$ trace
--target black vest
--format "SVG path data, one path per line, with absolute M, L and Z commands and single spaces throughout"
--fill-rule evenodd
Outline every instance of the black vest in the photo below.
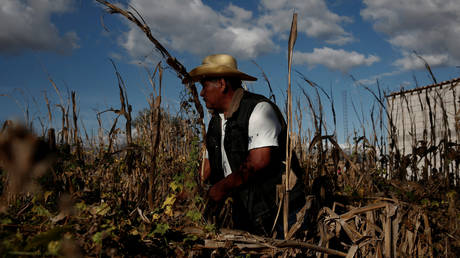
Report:
M 281 183 L 282 175 L 285 169 L 283 162 L 285 158 L 286 136 L 286 124 L 282 115 L 277 106 L 264 96 L 245 91 L 242 98 L 238 109 L 227 120 L 225 131 L 224 146 L 230 165 L 232 172 L 238 171 L 240 167 L 245 161 L 249 153 L 248 148 L 249 141 L 248 136 L 248 127 L 250 115 L 257 104 L 261 102 L 267 102 L 271 104 L 276 113 L 281 124 L 281 131 L 278 137 L 278 147 L 273 151 L 271 161 L 269 167 L 263 171 L 258 171 L 256 176 L 233 191 L 232 196 L 234 199 L 234 206 L 238 207 L 234 212 L 234 223 L 243 225 L 257 223 L 266 224 L 260 220 L 265 220 L 273 222 L 273 218 L 276 214 L 277 207 L 276 198 L 276 185 Z M 221 119 L 219 114 L 213 115 L 209 124 L 206 142 L 209 158 L 211 168 L 210 183 L 214 184 L 224 178 L 221 156 Z
M 227 121 L 225 131 L 224 146 L 230 165 L 232 171 L 237 171 L 246 159 L 248 155 L 248 146 L 249 142 L 248 135 L 248 127 L 250 115 L 257 104 L 261 102 L 267 102 L 271 104 L 277 114 L 282 127 L 278 141 L 279 144 L 278 151 L 281 155 L 276 155 L 277 166 L 282 161 L 286 143 L 286 125 L 283 117 L 277 106 L 265 97 L 261 95 L 256 94 L 245 91 L 241 100 L 239 107 Z M 212 174 L 209 183 L 214 184 L 224 178 L 221 156 L 221 119 L 218 114 L 214 114 L 211 119 L 208 129 L 206 146 L 208 151 Z

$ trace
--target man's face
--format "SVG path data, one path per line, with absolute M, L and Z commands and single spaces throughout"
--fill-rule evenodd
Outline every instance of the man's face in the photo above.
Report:
M 207 79 L 199 81 L 201 82 L 202 88 L 200 95 L 203 99 L 208 109 L 213 109 L 219 111 L 221 108 L 221 101 L 223 92 L 222 88 L 221 81 L 220 79 Z

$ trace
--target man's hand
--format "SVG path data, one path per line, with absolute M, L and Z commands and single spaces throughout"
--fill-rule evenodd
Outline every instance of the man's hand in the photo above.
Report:
M 224 198 L 227 194 L 228 193 L 224 190 L 222 185 L 223 181 L 222 179 L 221 181 L 220 181 L 210 188 L 209 193 L 208 191 L 209 196 L 213 201 L 218 202 Z
M 243 164 L 239 170 L 234 172 L 211 187 L 208 193 L 210 198 L 216 202 L 221 200 L 226 197 L 227 194 L 235 188 L 248 181 L 250 177 L 256 176 L 254 174 L 260 171 L 269 166 L 271 157 L 272 147 L 263 147 L 259 148 L 250 150 L 247 160 Z

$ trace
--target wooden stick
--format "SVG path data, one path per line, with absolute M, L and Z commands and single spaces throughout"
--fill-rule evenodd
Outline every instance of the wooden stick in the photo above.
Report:
M 289 229 L 288 221 L 289 209 L 289 177 L 291 164 L 292 148 L 291 141 L 290 137 L 292 133 L 292 107 L 291 84 L 291 70 L 293 50 L 297 35 L 297 13 L 294 13 L 292 21 L 290 35 L 288 45 L 288 94 L 287 120 L 286 153 L 286 162 L 285 185 L 284 203 L 283 218 L 284 236 L 287 240 Z
M 307 243 L 293 240 L 275 240 L 275 242 L 273 245 L 279 248 L 284 247 L 292 247 L 305 248 L 309 249 L 328 254 L 333 255 L 335 255 L 345 257 L 347 256 L 347 254 L 343 252 L 328 248 L 322 247 Z
M 206 239 L 204 245 L 200 245 L 194 246 L 198 249 L 201 248 L 206 249 L 229 248 L 235 246 L 240 249 L 252 249 L 295 248 L 305 248 L 332 255 L 338 255 L 336 256 L 346 257 L 347 253 L 336 250 L 315 245 L 295 240 L 281 240 L 262 237 L 258 236 L 254 236 L 248 233 L 244 232 L 235 231 L 231 230 L 229 234 L 224 234 L 218 237 L 220 239 Z

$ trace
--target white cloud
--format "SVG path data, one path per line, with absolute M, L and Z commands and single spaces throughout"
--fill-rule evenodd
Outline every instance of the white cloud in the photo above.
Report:
M 185 51 L 199 55 L 222 52 L 230 53 L 240 58 L 253 58 L 276 48 L 271 38 L 271 32 L 264 28 L 258 27 L 252 20 L 252 12 L 243 9 L 231 4 L 220 13 L 203 4 L 201 0 L 131 0 L 130 5 L 134 6 L 142 15 L 151 29 L 155 37 L 164 44 L 178 51 Z M 133 57 L 143 56 L 149 53 L 153 47 L 136 27 L 130 24 L 130 30 L 122 37 L 122 44 Z
M 350 22 L 351 18 L 340 16 L 331 12 L 327 7 L 324 0 L 261 1 L 257 14 L 231 3 L 221 11 L 214 10 L 200 0 L 130 0 L 129 4 L 139 11 L 151 29 L 154 36 L 168 48 L 179 51 L 183 51 L 202 56 L 212 53 L 226 52 L 235 56 L 240 59 L 254 58 L 265 53 L 275 51 L 280 48 L 273 42 L 275 36 L 284 36 L 289 32 L 293 10 L 299 13 L 298 28 L 300 33 L 304 33 L 312 37 L 318 38 L 332 44 L 342 44 L 352 41 L 353 37 L 342 28 L 340 24 L 346 22 Z M 138 28 L 129 23 L 129 29 L 120 39 L 122 45 L 133 58 L 144 57 L 152 53 L 153 46 Z
M 425 67 L 425 63 L 418 57 L 414 54 L 403 53 L 404 57 L 395 61 L 393 65 L 400 67 L 405 70 L 424 69 Z M 448 64 L 449 58 L 447 54 L 434 54 L 432 55 L 422 55 L 423 59 L 432 67 L 439 66 L 444 64 Z
M 372 55 L 365 56 L 365 55 L 358 53 L 354 51 L 348 52 L 342 49 L 338 49 L 338 50 L 326 47 L 322 48 L 315 48 L 312 53 L 294 52 L 294 63 L 299 64 L 307 64 L 310 66 L 323 65 L 333 70 L 338 70 L 342 72 L 347 72 L 354 67 L 360 66 L 364 65 L 369 66 L 381 59 L 378 56 Z
M 396 75 L 402 73 L 402 70 L 394 70 L 396 71 L 382 73 L 371 77 L 366 79 L 361 79 L 357 81 L 357 84 L 370 85 L 376 84 L 377 80 L 381 80 L 385 77 L 388 77 Z
M 259 24 L 266 26 L 270 26 L 275 33 L 285 33 L 289 32 L 291 24 L 292 14 L 294 10 L 298 13 L 298 32 L 304 33 L 309 36 L 323 40 L 327 43 L 341 45 L 348 43 L 354 40 L 352 35 L 344 30 L 340 24 L 343 23 L 352 22 L 351 18 L 344 16 L 340 16 L 330 11 L 327 6 L 324 0 L 262 0 L 260 9 L 266 13 L 259 18 Z
M 75 32 L 69 31 L 61 34 L 51 20 L 52 15 L 71 11 L 73 7 L 73 0 L 0 0 L 0 53 L 7 54 L 17 54 L 27 49 L 42 51 L 55 51 L 59 53 L 65 53 L 75 48 L 78 48 L 78 37 Z
M 229 15 L 227 16 L 232 17 L 231 19 L 233 23 L 247 22 L 248 21 L 252 18 L 252 12 L 244 9 L 240 7 L 236 6 L 231 3 L 230 3 L 228 7 L 224 10 L 224 14 Z
M 406 53 L 415 50 L 425 58 L 432 66 L 449 65 L 457 65 L 460 60 L 460 49 L 457 44 L 460 40 L 460 2 L 456 0 L 408 0 L 404 1 L 382 0 L 363 0 L 366 6 L 361 12 L 362 17 L 366 20 L 374 22 L 374 28 L 378 31 L 383 33 L 387 36 L 390 43 L 402 51 L 403 58 L 394 63 L 403 69 L 411 69 L 423 67 L 420 61 L 414 61 L 412 57 Z
M 111 59 L 120 60 L 122 59 L 122 55 L 118 53 L 112 52 L 108 54 L 110 55 L 109 56 Z

